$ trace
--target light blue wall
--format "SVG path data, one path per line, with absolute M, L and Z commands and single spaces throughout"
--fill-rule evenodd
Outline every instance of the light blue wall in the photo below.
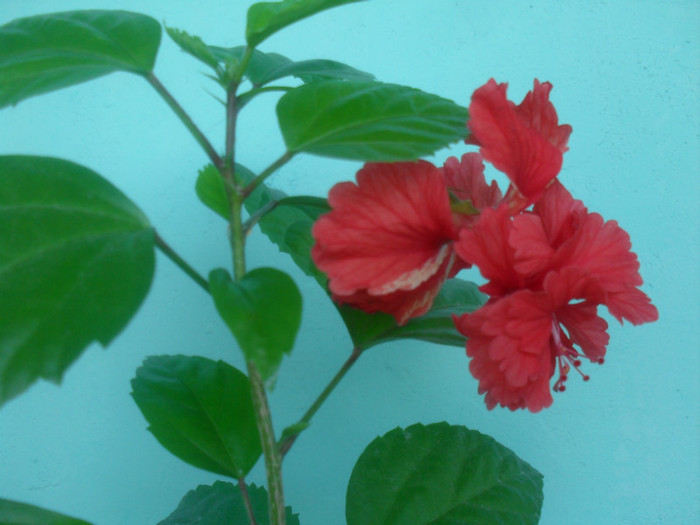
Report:
M 618 221 L 630 234 L 641 261 L 646 290 L 660 310 L 660 322 L 636 328 L 610 323 L 611 342 L 605 366 L 593 368 L 588 384 L 571 378 L 567 392 L 556 396 L 553 407 L 539 414 L 484 409 L 462 350 L 419 343 L 387 344 L 364 355 L 295 446 L 284 464 L 287 499 L 306 525 L 343 524 L 344 488 L 356 458 L 373 438 L 399 425 L 446 420 L 491 434 L 537 468 L 545 475 L 545 500 L 541 524 L 688 524 L 700 520 L 699 298 L 700 152 L 700 5 L 697 1 L 621 0 L 574 2 L 515 1 L 499 2 L 376 0 L 331 10 L 268 39 L 261 49 L 282 52 L 294 59 L 333 58 L 374 73 L 382 80 L 410 85 L 468 104 L 470 93 L 490 77 L 509 82 L 511 97 L 519 101 L 536 77 L 554 83 L 553 99 L 562 120 L 575 128 L 560 179 L 593 210 Z M 68 373 L 61 388 L 41 382 L 0 410 L 0 497 L 23 500 L 108 525 L 151 524 L 166 516 L 188 490 L 217 478 L 179 462 L 158 445 L 129 395 L 129 379 L 146 355 L 189 352 L 243 364 L 206 296 L 159 254 L 157 278 L 139 314 L 109 349 L 90 348 Z M 0 112 L 0 152 L 60 156 L 84 164 L 110 179 L 143 208 L 163 237 L 201 272 L 228 264 L 225 224 L 196 201 L 191 187 L 206 157 L 151 88 L 138 77 L 116 74 L 87 84 L 26 101 Z M 293 357 L 285 362 L 271 400 L 277 430 L 297 419 L 349 354 L 351 344 L 325 295 L 257 232 L 250 237 L 250 267 L 273 264 L 290 272 L 303 290 L 306 315 Z M 34 0 L 30 2 L 0 0 L 0 22 L 47 11 L 102 7 L 141 11 L 221 45 L 241 44 L 247 1 Z M 155 72 L 220 148 L 224 122 L 221 105 L 208 94 L 216 86 L 198 73 L 205 70 L 164 37 Z M 274 119 L 275 94 L 247 107 L 240 122 L 240 161 L 259 171 L 284 150 Z M 290 193 L 324 195 L 334 182 L 352 178 L 359 164 L 299 156 L 270 181 Z M 258 464 L 249 481 L 263 482 L 263 470 Z M 456 145 L 450 154 L 460 155 L 467 148 Z

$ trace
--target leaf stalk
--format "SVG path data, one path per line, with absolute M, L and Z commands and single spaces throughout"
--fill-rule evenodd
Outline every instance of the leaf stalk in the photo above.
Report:
M 354 347 L 350 356 L 307 411 L 303 416 L 293 427 L 305 428 L 310 422 L 312 418 L 350 369 L 364 351 L 362 348 Z M 280 455 L 284 457 L 296 440 L 299 433 L 283 438 L 279 444 Z
M 179 118 L 200 145 L 214 165 L 221 171 L 223 167 L 222 159 L 213 147 L 206 137 L 196 125 L 191 118 L 158 79 L 153 72 L 149 72 L 146 78 L 149 83 L 158 93 Z
M 197 284 L 208 293 L 210 293 L 208 281 L 201 275 L 167 244 L 157 232 L 155 232 L 155 243 L 158 249 L 172 261 L 187 275 Z

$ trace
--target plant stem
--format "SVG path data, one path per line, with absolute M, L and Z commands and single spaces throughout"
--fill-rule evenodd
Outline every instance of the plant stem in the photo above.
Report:
M 286 519 L 284 505 L 281 465 L 281 456 L 276 442 L 263 381 L 253 361 L 248 361 L 247 366 L 253 402 L 265 462 L 268 486 L 270 521 L 271 525 L 285 525 Z
M 235 280 L 239 280 L 246 274 L 245 253 L 245 233 L 243 228 L 242 215 L 243 198 L 237 192 L 231 192 L 230 198 L 231 200 L 231 218 L 230 222 L 231 232 L 231 244 L 233 255 L 233 264 Z
M 226 163 L 230 166 L 232 170 L 235 169 L 234 156 L 234 152 L 236 128 L 236 122 L 238 109 L 236 93 L 245 71 L 249 62 L 252 57 L 254 49 L 250 47 L 246 46 L 244 53 L 235 76 L 228 87 L 226 106 L 227 112 L 226 119 L 227 123 L 226 127 L 225 154 Z
M 152 71 L 145 77 L 148 81 L 176 114 L 204 150 L 213 164 L 221 171 L 223 167 L 221 158 L 208 140 L 185 111 L 158 79 Z
M 253 54 L 253 48 L 246 48 L 236 76 L 227 90 L 226 124 L 226 143 L 225 158 L 220 172 L 226 180 L 226 188 L 230 206 L 229 224 L 231 233 L 230 239 L 232 251 L 234 275 L 237 281 L 243 278 L 246 272 L 245 255 L 245 232 L 243 227 L 242 214 L 243 203 L 247 195 L 235 181 L 235 151 L 236 125 L 238 110 L 236 103 L 236 92 L 248 62 Z M 286 525 L 282 480 L 281 459 L 277 445 L 263 379 L 253 361 L 247 361 L 247 368 L 256 421 L 266 468 L 268 491 L 270 525 Z
M 281 458 L 276 441 L 263 380 L 254 362 L 248 361 L 247 368 L 256 420 L 265 462 L 267 478 L 270 519 L 270 525 L 285 525 L 286 519 L 284 508 L 284 499 L 282 483 Z M 239 192 L 231 192 L 231 241 L 233 256 L 234 273 L 236 280 L 240 280 L 245 274 L 245 237 L 241 215 L 243 199 Z
M 316 400 L 303 416 L 294 426 L 306 426 L 328 397 L 347 373 L 363 352 L 363 348 L 355 347 L 350 356 L 329 383 Z M 287 437 L 279 444 L 280 456 L 284 457 L 297 439 L 298 434 Z
M 258 186 L 278 169 L 292 158 L 294 154 L 293 152 L 286 151 L 282 156 L 275 161 L 262 172 L 241 191 L 244 198 L 254 191 Z
M 231 88 L 227 93 L 227 105 L 226 103 L 227 113 L 226 117 L 227 121 L 225 145 L 225 156 L 227 164 L 233 171 L 234 167 L 234 151 L 236 128 L 236 123 L 238 111 L 237 105 L 236 94 L 237 85 Z
M 232 82 L 232 85 L 238 86 L 241 81 L 254 52 L 254 47 L 246 46 L 241 61 L 239 65 L 237 73 L 235 77 Z
M 257 525 L 257 524 L 248 492 L 246 483 L 244 478 L 238 478 L 238 486 L 248 515 L 249 525 Z
M 208 293 L 209 293 L 209 286 L 208 281 L 195 270 L 180 256 L 164 241 L 156 231 L 155 234 L 155 243 L 158 248 L 186 274 L 196 283 Z

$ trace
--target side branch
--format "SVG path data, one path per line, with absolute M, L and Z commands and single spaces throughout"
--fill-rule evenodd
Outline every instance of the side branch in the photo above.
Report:
M 148 81 L 176 114 L 204 150 L 211 161 L 220 171 L 224 168 L 221 158 L 208 140 L 186 112 L 162 84 L 152 72 L 145 77 Z
M 294 152 L 286 151 L 282 156 L 275 161 L 262 172 L 242 190 L 241 195 L 245 198 L 257 188 L 257 186 L 263 182 L 278 169 L 289 161 L 294 156 Z
M 303 416 L 293 427 L 303 428 L 307 426 L 312 418 L 335 388 L 344 377 L 363 352 L 363 348 L 355 347 L 350 356 L 329 383 L 316 400 Z M 279 444 L 280 456 L 284 457 L 296 440 L 299 434 L 297 433 L 283 439 Z

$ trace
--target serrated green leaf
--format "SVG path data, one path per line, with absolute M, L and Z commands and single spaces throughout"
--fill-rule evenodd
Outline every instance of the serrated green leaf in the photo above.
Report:
M 242 372 L 222 361 L 217 362 L 202 357 L 178 355 L 148 357 L 136 372 L 136 377 L 131 381 L 133 397 L 149 424 L 149 429 L 164 447 L 183 461 L 202 469 L 235 478 L 246 476 L 261 454 L 261 450 L 248 379 Z
M 213 270 L 209 276 L 210 290 L 218 312 L 236 339 L 246 359 L 255 363 L 261 375 L 269 383 L 274 377 L 284 355 L 291 352 L 301 320 L 302 297 L 294 281 L 282 271 L 272 268 L 258 268 L 249 272 L 241 279 L 234 282 L 226 270 L 220 269 Z
M 356 69 L 342 63 L 330 60 L 318 59 L 295 62 L 290 61 L 277 67 L 268 69 L 266 73 L 262 75 L 257 83 L 261 85 L 289 76 L 294 76 L 300 78 L 305 82 L 332 79 L 359 80 L 371 80 L 375 77 L 370 74 Z
M 245 524 L 249 523 L 247 512 L 238 486 L 228 482 L 216 481 L 212 486 L 200 485 L 194 490 L 188 492 L 182 499 L 176 510 L 165 519 L 159 522 L 158 525 L 210 525 L 233 524 Z M 268 496 L 265 488 L 252 484 L 247 487 L 252 509 L 258 525 L 269 525 L 268 504 Z M 298 514 L 294 514 L 290 506 L 285 507 L 287 525 L 299 525 L 299 519 Z
M 305 18 L 329 8 L 359 1 L 360 0 L 286 0 L 277 2 L 262 2 L 254 4 L 249 8 L 247 15 L 246 40 L 250 46 L 255 47 L 271 35 L 283 28 Z
M 533 525 L 538 523 L 543 500 L 542 489 L 542 475 L 511 451 L 488 436 L 461 426 L 450 426 L 445 422 L 425 426 L 418 423 L 405 429 L 398 428 L 374 440 L 364 451 L 354 467 L 348 487 L 346 503 L 346 516 L 348 525 L 451 525 L 463 523 L 485 525 Z
M 0 107 L 15 104 L 24 99 L 96 78 L 117 71 L 126 71 L 146 76 L 153 68 L 161 37 L 160 23 L 145 15 L 123 11 L 90 10 L 47 14 L 18 19 L 0 27 Z
M 165 28 L 167 33 L 174 42 L 185 52 L 209 66 L 215 70 L 218 70 L 219 62 L 212 52 L 209 46 L 204 43 L 201 38 L 195 35 L 190 35 L 185 31 L 174 28 L 166 27 Z
M 277 107 L 278 121 L 289 152 L 303 152 L 332 157 L 368 161 L 383 161 L 414 160 L 422 156 L 429 155 L 453 142 L 463 139 L 467 134 L 467 110 L 451 101 L 413 88 L 370 81 L 333 80 L 307 84 L 289 91 L 280 98 Z
M 265 53 L 258 50 L 253 50 L 251 57 L 244 75 L 255 86 L 262 85 L 271 72 L 283 66 L 294 63 L 292 60 L 278 53 Z M 209 46 L 209 49 L 219 62 L 224 63 L 232 61 L 241 61 L 245 52 L 245 46 L 237 46 L 229 48 L 225 48 L 216 46 Z
M 53 158 L 22 156 L 2 156 L 0 164 L 0 404 L 19 394 L 40 377 L 59 383 L 65 371 L 94 340 L 105 346 L 111 342 L 135 313 L 148 292 L 154 271 L 154 232 L 142 212 L 115 187 L 91 170 L 67 161 Z
M 247 68 L 245 74 L 254 86 L 261 86 L 288 76 L 295 76 L 305 82 L 332 79 L 361 80 L 372 80 L 374 76 L 337 61 L 321 59 L 304 60 L 296 62 L 278 53 L 264 53 L 258 50 L 254 50 Z M 217 61 L 221 63 L 234 59 L 240 61 L 245 51 L 245 46 L 239 46 L 228 48 L 213 46 L 208 46 L 208 50 Z
M 75 518 L 70 517 L 32 505 L 4 499 L 0 499 L 0 525 L 91 525 L 89 522 Z

